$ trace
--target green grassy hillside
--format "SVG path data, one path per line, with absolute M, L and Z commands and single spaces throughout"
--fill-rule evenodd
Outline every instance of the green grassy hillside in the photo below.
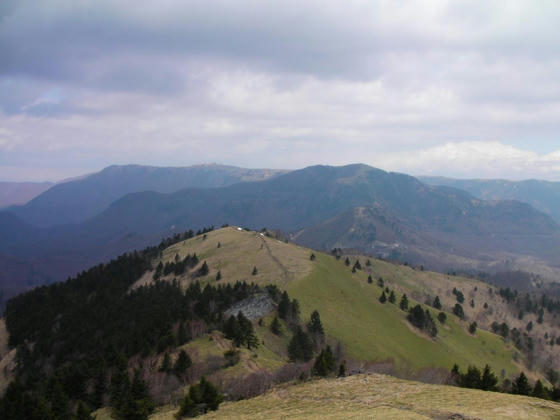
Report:
M 211 270 L 205 281 L 214 282 L 217 271 L 221 271 L 222 281 L 233 282 L 238 280 L 253 281 L 259 284 L 277 284 L 300 302 L 303 320 L 308 319 L 311 312 L 316 309 L 320 312 L 327 335 L 333 341 L 341 341 L 349 358 L 366 362 L 392 360 L 398 369 L 407 371 L 430 367 L 451 368 L 455 362 L 464 367 L 470 364 L 482 366 L 488 362 L 498 374 L 503 370 L 508 377 L 518 372 L 520 368 L 511 361 L 514 350 L 495 334 L 479 329 L 475 335 L 469 334 L 465 323 L 449 313 L 446 325 L 438 324 L 439 334 L 434 340 L 412 327 L 406 320 L 406 313 L 393 304 L 381 304 L 378 300 L 381 290 L 375 283 L 368 284 L 366 271 L 357 271 L 354 275 L 344 262 L 329 255 L 315 252 L 316 260 L 310 261 L 312 251 L 292 244 L 287 244 L 261 234 L 230 227 L 208 233 L 205 239 L 196 237 L 174 245 L 164 251 L 162 258 L 164 262 L 196 252 L 201 262 L 206 260 Z M 374 260 L 370 271 L 385 278 L 388 286 L 397 291 L 397 304 L 403 292 L 411 296 L 423 297 L 446 276 L 435 273 L 422 272 L 408 268 Z M 150 281 L 151 273 L 147 273 L 137 284 L 144 284 Z M 465 279 L 463 281 L 485 287 L 484 283 Z M 186 275 L 178 279 L 185 284 L 192 280 Z M 258 268 L 258 275 L 251 275 L 253 266 Z M 432 312 L 434 320 L 438 312 Z

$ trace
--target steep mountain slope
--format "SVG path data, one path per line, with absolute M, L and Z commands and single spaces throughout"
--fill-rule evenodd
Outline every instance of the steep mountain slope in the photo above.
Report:
M 55 184 L 48 182 L 0 182 L 0 208 L 1 208 L 13 205 L 23 205 L 35 197 L 52 187 Z
M 534 180 L 514 181 L 495 179 L 456 179 L 441 177 L 419 177 L 420 180 L 430 185 L 441 186 L 447 186 L 464 190 L 476 197 L 485 200 L 516 200 L 527 203 L 539 210 L 553 217 L 556 221 L 560 221 L 560 182 L 555 182 L 539 180 Z
M 110 166 L 97 173 L 75 180 L 56 185 L 24 206 L 9 209 L 16 214 L 24 221 L 30 224 L 43 227 L 81 222 L 99 213 L 108 207 L 111 202 L 127 194 L 142 191 L 154 191 L 164 193 L 169 193 L 189 187 L 212 188 L 227 186 L 238 182 L 263 180 L 285 172 L 279 170 L 257 169 L 248 169 L 213 164 L 187 167 L 156 167 L 136 165 Z

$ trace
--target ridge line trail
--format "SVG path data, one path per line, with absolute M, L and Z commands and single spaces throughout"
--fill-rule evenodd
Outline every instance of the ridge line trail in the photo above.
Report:
M 288 283 L 289 279 L 289 272 L 288 270 L 282 263 L 272 252 L 265 238 L 261 236 L 260 237 L 260 238 L 270 257 L 278 266 L 282 271 L 282 275 L 284 278 L 283 282 L 285 286 Z

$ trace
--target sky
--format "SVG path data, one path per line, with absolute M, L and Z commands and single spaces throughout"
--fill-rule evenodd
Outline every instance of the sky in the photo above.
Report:
M 317 164 L 339 165 L 360 162 L 388 170 L 420 175 L 440 175 L 465 178 L 560 179 L 560 3 L 556 0 L 345 1 L 158 0 L 149 2 L 93 0 L 1 0 L 0 5 L 0 181 L 54 181 L 99 170 L 107 165 L 135 163 L 162 166 L 183 166 L 213 162 L 255 168 L 297 168 Z

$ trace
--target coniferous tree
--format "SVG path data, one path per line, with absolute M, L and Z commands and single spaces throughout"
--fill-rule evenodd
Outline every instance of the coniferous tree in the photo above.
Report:
M 385 291 L 383 291 L 382 294 L 379 299 L 379 302 L 383 304 L 386 303 L 387 299 L 386 294 L 385 296 Z
M 441 324 L 445 324 L 447 317 L 445 313 L 444 312 L 440 312 L 438 315 L 438 319 Z
M 462 306 L 458 303 L 454 305 L 453 312 L 457 317 L 459 317 L 460 319 L 464 319 L 464 312 Z
M 277 317 L 275 316 L 270 326 L 270 329 L 272 333 L 278 336 L 282 335 L 282 332 L 281 325 Z
M 344 361 L 340 363 L 338 371 L 337 377 L 345 377 L 346 375 L 346 370 L 345 363 Z
M 393 290 L 391 290 L 389 296 L 388 301 L 393 304 L 396 302 L 396 298 L 395 294 Z
M 480 389 L 488 391 L 495 391 L 497 388 L 498 379 L 491 369 L 488 364 L 486 364 L 481 378 L 480 385 Z
M 186 370 L 192 366 L 192 361 L 189 355 L 183 350 L 181 350 L 178 357 L 173 366 L 173 371 L 176 375 L 180 377 L 181 376 L 186 372 Z
M 311 315 L 311 319 L 308 325 L 308 329 L 310 333 L 315 334 L 324 335 L 324 332 L 319 313 L 317 310 L 314 310 Z
M 370 275 L 368 275 L 368 279 L 367 280 L 368 284 L 372 284 L 373 282 L 372 276 Z
M 547 398 L 547 392 L 540 379 L 536 381 L 536 382 L 531 393 L 531 396 L 544 399 Z
M 311 340 L 307 334 L 298 326 L 295 330 L 294 334 L 288 346 L 288 353 L 290 361 L 301 361 L 306 362 L 312 359 L 313 351 L 313 344 Z
M 381 288 L 385 287 L 384 286 L 384 279 L 383 281 L 382 277 L 379 277 L 377 281 L 377 285 Z
M 528 395 L 530 394 L 532 390 L 527 378 L 524 373 L 525 372 L 521 372 L 520 374 L 512 384 L 512 393 L 515 394 L 524 395 Z
M 291 304 L 289 297 L 286 291 L 284 291 L 281 296 L 280 301 L 278 305 L 278 315 L 280 319 L 287 320 L 289 312 L 290 312 Z
M 240 338 L 238 339 L 239 345 L 245 345 L 249 349 L 254 349 L 258 347 L 259 343 L 252 324 L 250 320 L 244 316 L 240 310 L 237 317 L 240 333 Z
M 461 375 L 460 384 L 462 387 L 476 389 L 480 388 L 481 382 L 481 372 L 477 367 L 473 366 L 469 366 L 466 373 Z
M 469 331 L 471 334 L 475 334 L 477 327 L 477 322 L 475 321 L 473 322 L 469 325 Z
M 345 259 L 345 265 L 348 266 L 350 265 L 350 261 L 348 257 Z
M 252 271 L 252 275 L 254 276 L 258 274 L 258 270 L 256 266 L 254 266 Z
M 365 266 L 366 265 L 368 267 L 372 266 L 371 265 L 371 263 L 370 259 L 367 259 L 366 262 Z
M 403 294 L 399 304 L 400 309 L 407 312 L 409 304 L 408 299 L 406 294 Z
M 205 260 L 202 265 L 197 272 L 197 276 L 202 277 L 207 275 L 209 271 L 208 265 L 207 264 Z
M 439 310 L 441 310 L 442 306 L 439 296 L 436 296 L 434 299 L 432 306 L 436 309 Z
M 217 410 L 220 404 L 223 400 L 223 396 L 216 387 L 203 376 L 198 384 L 194 384 L 190 386 L 189 391 L 182 401 L 181 406 L 177 414 L 177 417 L 194 417 L 208 412 Z
M 331 349 L 328 344 L 325 349 L 320 352 L 320 353 L 316 358 L 313 369 L 313 374 L 317 376 L 321 376 L 325 377 L 335 370 L 336 366 L 335 360 Z
M 220 270 L 219 270 L 216 275 L 216 281 L 220 281 L 222 279 L 222 275 Z

